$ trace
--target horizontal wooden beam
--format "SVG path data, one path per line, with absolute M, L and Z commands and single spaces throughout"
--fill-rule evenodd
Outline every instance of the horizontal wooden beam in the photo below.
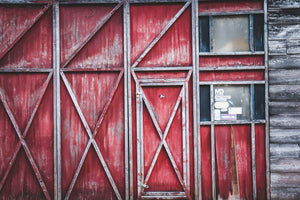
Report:
M 262 10 L 255 10 L 253 11 L 241 11 L 225 12 L 213 12 L 201 13 L 200 11 L 199 16 L 219 16 L 234 15 L 242 15 L 257 14 L 264 14 L 264 11 Z

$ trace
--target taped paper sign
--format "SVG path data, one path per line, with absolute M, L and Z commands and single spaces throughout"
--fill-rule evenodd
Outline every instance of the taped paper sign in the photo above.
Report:
M 242 107 L 229 107 L 228 112 L 228 114 L 242 114 Z
M 230 121 L 237 120 L 250 120 L 250 86 L 247 85 L 243 86 L 237 85 L 239 86 L 230 86 L 224 85 L 222 86 L 215 86 L 214 91 L 214 107 L 215 120 L 226 120 Z
M 215 120 L 221 120 L 220 115 L 221 114 L 220 110 L 214 110 Z
M 220 119 L 223 120 L 236 120 L 237 119 L 237 115 L 233 114 L 221 114 L 220 118 L 221 117 Z

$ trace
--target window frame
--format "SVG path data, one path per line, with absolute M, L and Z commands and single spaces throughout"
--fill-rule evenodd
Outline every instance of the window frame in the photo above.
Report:
M 264 16 L 264 11 L 262 10 L 258 10 L 256 11 L 240 11 L 224 12 L 220 12 L 198 13 L 199 29 L 199 56 L 220 55 L 264 55 L 265 51 L 264 46 L 265 41 L 264 32 L 262 34 L 262 44 L 263 50 L 258 50 L 260 51 L 255 50 L 254 31 L 254 15 L 259 15 Z M 242 16 L 248 16 L 249 20 L 249 51 L 239 51 L 217 52 L 213 52 L 213 18 L 216 17 L 223 17 L 221 16 L 227 17 L 231 16 L 235 17 Z M 208 17 L 208 48 L 208 52 L 201 51 L 202 39 L 202 32 L 200 24 L 200 18 L 203 17 Z M 264 24 L 262 24 L 262 28 L 264 28 Z

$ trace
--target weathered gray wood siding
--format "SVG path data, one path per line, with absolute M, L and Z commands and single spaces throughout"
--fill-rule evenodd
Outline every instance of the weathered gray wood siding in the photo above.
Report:
M 269 82 L 270 112 L 270 153 L 271 199 L 300 199 L 300 1 L 296 0 L 268 0 L 268 37 L 269 59 Z

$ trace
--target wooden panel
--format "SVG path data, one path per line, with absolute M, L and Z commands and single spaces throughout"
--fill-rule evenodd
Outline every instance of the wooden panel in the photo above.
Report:
M 264 72 L 262 71 L 232 71 L 230 72 L 202 72 L 198 75 L 200 76 L 199 80 L 202 81 L 229 81 L 254 80 L 264 80 Z
M 300 116 L 298 115 L 275 115 L 274 117 L 273 115 L 271 119 L 270 117 L 270 127 L 272 128 L 293 129 L 299 129 L 300 127 Z
M 276 129 L 274 128 L 270 130 L 270 143 L 300 143 L 300 135 L 298 134 L 300 131 L 300 129 Z
M 299 173 L 300 171 L 300 159 L 298 158 L 275 158 L 270 160 L 271 164 L 271 171 L 274 172 L 284 172 L 295 173 Z
M 211 157 L 212 159 L 211 152 L 211 135 L 210 131 L 211 131 L 210 127 L 204 126 L 203 125 L 200 129 L 201 139 L 201 176 L 202 194 L 202 198 L 203 200 L 207 200 L 212 199 L 212 188 L 211 163 Z
M 265 146 L 265 126 L 263 125 L 256 125 L 255 128 L 255 155 L 256 161 L 255 159 L 256 167 L 256 183 L 257 199 L 262 199 L 260 200 L 266 199 L 266 165 Z
M 48 7 L 32 6 L 25 6 L 25 8 L 18 6 L 13 6 L 9 7 L 5 6 L 1 6 L 0 9 L 1 16 L 0 27 L 4 27 L 2 36 L 0 54 L 0 67 L 17 68 L 48 68 L 52 67 L 52 12 Z
M 271 198 L 275 200 L 298 200 L 300 195 L 300 188 L 288 188 L 272 187 L 271 190 Z
M 211 56 L 207 57 L 201 56 L 199 58 L 199 67 L 213 67 L 232 66 L 263 66 L 264 64 L 264 57 L 262 56 L 217 56 Z
M 293 102 L 289 101 L 289 103 L 283 102 L 276 102 L 272 101 L 274 102 L 270 102 L 270 114 L 273 115 L 288 114 L 292 114 L 297 115 L 300 111 L 300 102 Z
M 241 11 L 246 11 L 259 10 L 263 10 L 263 2 L 261 1 L 244 1 L 242 2 L 219 2 L 201 3 L 200 1 L 198 8 L 198 12 L 222 12 Z
M 269 55 L 286 55 L 287 51 L 287 47 L 285 38 L 280 40 L 269 40 L 268 43 L 269 51 Z
M 181 90 L 181 87 L 158 87 L 156 88 L 143 88 L 143 90 L 150 103 L 160 128 L 164 132 L 167 126 L 167 124 L 170 118 Z M 160 153 L 156 164 L 154 168 L 148 183 L 150 188 L 144 191 L 182 191 L 179 181 L 168 157 L 167 152 L 163 149 Z M 180 104 L 178 110 L 177 110 L 166 140 L 172 153 L 178 168 L 181 174 L 183 173 L 182 158 L 183 160 L 182 149 L 177 147 L 182 147 L 183 142 L 182 139 L 181 114 L 182 110 Z M 143 126 L 144 136 L 144 151 L 145 173 L 146 175 L 148 173 L 150 164 L 153 158 L 159 143 L 160 139 L 153 125 L 151 118 L 146 116 L 148 115 L 145 108 L 143 120 L 144 128 Z
M 218 196 L 225 199 L 229 198 L 229 197 L 233 192 L 232 184 L 233 178 L 232 171 L 233 173 L 232 166 L 232 157 L 231 144 L 232 146 L 231 137 L 231 128 L 228 126 L 216 126 L 215 129 L 216 152 L 216 174 L 217 180 L 216 178 L 217 192 Z M 235 181 L 235 185 L 237 184 Z
M 274 69 L 298 69 L 299 65 L 300 59 L 298 56 L 293 55 L 290 55 L 286 56 L 269 56 L 269 68 L 273 70 Z
M 190 7 L 179 16 L 179 17 L 139 64 L 139 66 L 147 67 L 158 66 L 190 66 L 192 62 L 192 57 L 191 53 L 192 49 L 191 40 L 191 20 Z M 166 4 L 155 5 L 132 5 L 130 10 L 131 20 L 131 60 L 133 65 L 139 57 L 154 40 L 163 30 L 180 9 L 183 7 L 183 4 L 174 4 L 170 5 Z
M 236 197 L 239 198 L 252 199 L 251 160 L 251 141 L 250 126 L 242 125 L 238 126 L 216 126 L 215 130 L 216 150 L 217 176 L 218 196 L 222 198 Z
M 67 68 L 65 73 L 61 72 L 61 100 L 61 108 L 65 108 L 65 112 L 61 113 L 62 135 L 62 196 L 66 199 L 125 199 L 125 123 L 124 99 L 123 40 L 123 19 L 122 4 L 64 5 L 60 7 L 61 51 L 61 68 Z
M 270 85 L 269 92 L 270 99 L 276 101 L 280 101 L 293 100 L 298 101 L 296 100 L 300 98 L 300 89 L 298 85 Z
M 300 149 L 299 144 L 272 144 L 271 142 L 270 147 L 270 157 L 273 158 L 282 158 L 286 157 L 293 158 L 299 158 L 300 154 Z
M 284 187 L 282 186 L 289 188 L 298 188 L 299 190 L 300 180 L 300 176 L 299 174 L 291 173 L 272 173 L 271 176 L 271 186 L 274 187 Z
M 19 74 L 10 73 L 8 74 L 0 74 L 0 94 L 1 98 L 0 111 L 1 115 L 0 136 L 3 143 L 0 147 L 1 156 L 0 175 L 1 184 L 0 185 L 0 198 L 4 198 L 8 197 L 15 198 L 26 198 L 30 197 L 43 198 L 50 198 L 53 194 L 54 189 L 53 160 L 53 131 L 52 84 L 50 83 L 51 75 L 35 73 L 17 73 Z
M 87 6 L 75 5 L 71 6 L 67 5 L 61 7 L 60 21 L 62 54 L 61 52 L 61 62 L 63 67 L 80 68 L 92 68 L 100 67 L 104 68 L 113 67 L 119 67 L 123 66 L 123 32 L 122 9 L 114 9 L 115 5 L 95 5 Z
M 287 42 L 287 54 L 298 54 L 299 56 L 300 52 L 300 39 L 288 39 Z M 295 19 L 299 20 L 298 18 Z
M 62 141 L 62 154 L 63 194 L 68 195 L 72 192 L 70 198 L 77 196 L 82 196 L 82 198 L 98 198 L 115 199 L 116 195 L 108 179 L 110 179 L 104 170 L 103 163 L 99 160 L 98 156 L 95 152 L 95 145 L 91 148 L 87 147 L 89 137 L 86 131 L 92 131 L 99 149 L 117 187 L 123 198 L 125 194 L 125 188 L 124 175 L 125 171 L 124 144 L 124 114 L 123 110 L 124 106 L 123 99 L 123 84 L 120 84 L 122 74 L 116 73 L 105 72 L 101 73 L 75 73 L 65 74 L 74 96 L 79 104 L 75 109 L 67 91 L 62 86 L 62 99 L 66 99 L 62 103 L 61 108 L 69 108 L 62 115 L 62 135 L 64 135 Z M 82 113 L 84 118 L 78 116 L 78 107 Z M 73 191 L 70 183 L 72 179 L 72 184 L 75 183 Z M 93 166 L 94 161 L 98 163 L 98 167 Z M 77 178 L 74 172 L 80 172 Z M 86 125 L 82 122 L 86 120 Z M 77 168 L 82 164 L 82 168 Z
M 269 79 L 270 79 L 269 83 L 273 85 L 300 85 L 300 81 L 299 78 L 300 74 L 300 70 L 293 69 L 291 70 L 281 70 L 277 69 L 279 70 L 270 70 L 269 73 Z

